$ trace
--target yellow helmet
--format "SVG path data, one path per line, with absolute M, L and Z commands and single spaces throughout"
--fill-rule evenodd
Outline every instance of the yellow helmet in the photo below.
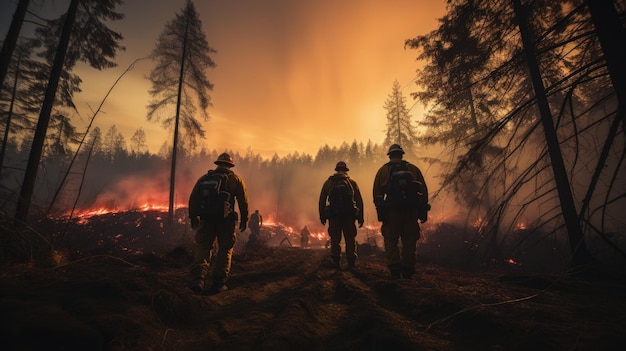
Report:
M 219 155 L 216 161 L 213 162 L 217 165 L 227 166 L 229 167 L 233 167 L 236 165 L 234 165 L 232 157 L 227 153 L 223 153 Z
M 346 172 L 349 171 L 349 170 L 346 163 L 344 161 L 340 161 L 336 164 L 335 171 L 342 171 Z
M 403 154 L 405 153 L 401 146 L 398 144 L 392 144 L 390 147 L 388 152 L 387 155 L 389 155 L 396 152 Z

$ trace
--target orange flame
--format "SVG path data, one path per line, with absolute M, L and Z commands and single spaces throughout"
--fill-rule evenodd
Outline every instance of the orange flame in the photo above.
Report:
M 105 206 L 101 206 L 88 209 L 84 209 L 75 211 L 73 213 L 69 212 L 65 213 L 64 216 L 71 216 L 79 219 L 79 223 L 86 223 L 89 218 L 102 215 L 111 214 L 129 211 L 133 211 L 144 212 L 151 211 L 166 212 L 169 210 L 169 206 L 167 205 L 152 203 L 145 203 L 137 207 L 121 209 L 116 207 L 117 208 L 110 208 Z M 175 204 L 174 209 L 178 209 L 186 206 L 182 204 Z

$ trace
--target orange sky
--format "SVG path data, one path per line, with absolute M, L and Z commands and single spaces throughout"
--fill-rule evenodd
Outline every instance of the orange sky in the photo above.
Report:
M 218 66 L 208 72 L 208 78 L 215 86 L 212 96 L 213 107 L 209 107 L 210 120 L 204 124 L 208 137 L 201 143 L 210 150 L 230 149 L 244 153 L 248 147 L 267 158 L 276 153 L 281 157 L 296 151 L 315 155 L 321 145 L 338 146 L 344 141 L 383 142 L 386 121 L 384 105 L 396 78 L 400 83 L 410 106 L 415 102 L 408 95 L 415 90 L 411 82 L 418 66 L 416 50 L 404 50 L 403 40 L 432 31 L 445 10 L 445 0 L 234 0 L 230 1 L 204 0 L 195 2 L 210 46 L 219 52 L 212 57 Z M 116 59 L 118 67 L 100 72 L 82 66 L 75 70 L 83 78 L 82 91 L 75 100 L 83 119 L 76 122 L 78 130 L 85 128 L 89 117 L 118 76 L 136 59 L 148 56 L 165 24 L 182 8 L 185 0 L 129 0 L 117 10 L 125 14 L 125 19 L 110 26 L 123 34 L 125 50 Z M 152 61 L 144 60 L 122 79 L 108 99 L 95 123 L 105 132 L 113 124 L 123 133 L 128 143 L 134 131 L 142 126 L 146 132 L 150 151 L 156 153 L 165 141 L 171 142 L 171 133 L 164 132 L 160 124 L 145 121 L 150 85 L 145 78 L 152 65 Z M 3 0 L 0 33 L 4 37 L 8 27 L 7 13 L 14 13 L 15 0 Z M 422 106 L 418 104 L 410 111 L 414 120 L 422 116 Z M 66 9 L 68 1 L 54 1 L 56 9 Z

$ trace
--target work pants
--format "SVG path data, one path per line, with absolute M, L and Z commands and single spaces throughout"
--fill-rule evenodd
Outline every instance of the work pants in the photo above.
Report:
M 330 237 L 330 247 L 332 259 L 339 259 L 341 256 L 341 249 L 340 244 L 342 237 L 342 233 L 345 241 L 346 256 L 349 262 L 355 260 L 357 256 L 357 252 L 355 239 L 357 234 L 357 230 L 354 217 L 352 216 L 345 217 L 333 217 L 328 219 L 329 226 L 328 229 L 328 233 Z
M 401 271 L 403 276 L 409 277 L 415 272 L 416 254 L 416 245 L 417 241 L 420 237 L 420 230 L 416 209 L 397 210 L 393 209 L 388 211 L 383 222 L 381 230 L 384 238 L 384 244 L 386 256 L 386 262 L 388 267 L 393 273 Z M 401 249 L 399 247 L 401 241 Z
M 219 283 L 225 283 L 228 279 L 231 267 L 233 250 L 236 240 L 236 230 L 237 214 L 232 212 L 226 219 L 208 220 L 204 224 L 197 232 L 195 237 L 194 260 L 194 266 L 191 273 L 197 278 L 204 279 L 208 273 L 212 259 L 214 259 L 213 276 L 213 281 Z M 217 251 L 215 255 L 214 243 L 217 239 Z

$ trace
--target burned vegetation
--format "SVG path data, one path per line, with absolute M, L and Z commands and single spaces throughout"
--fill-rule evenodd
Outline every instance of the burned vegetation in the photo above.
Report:
M 313 237 L 309 248 L 300 248 L 297 232 L 288 226 L 273 223 L 261 229 L 262 245 L 246 247 L 246 233 L 240 234 L 233 258 L 230 290 L 214 296 L 195 294 L 188 287 L 188 271 L 192 261 L 190 232 L 182 209 L 176 212 L 176 234 L 166 234 L 163 227 L 167 212 L 153 211 L 130 211 L 95 215 L 68 221 L 49 219 L 38 224 L 42 230 L 55 234 L 54 254 L 2 265 L 0 285 L 1 339 L 8 350 L 41 349 L 82 349 L 119 350 L 142 349 L 189 350 L 209 348 L 279 350 L 299 348 L 310 350 L 382 349 L 413 350 L 577 349 L 582 350 L 609 349 L 626 341 L 624 322 L 626 285 L 616 272 L 534 272 L 511 263 L 487 270 L 471 264 L 469 248 L 462 243 L 463 230 L 450 226 L 426 229 L 418 247 L 418 266 L 414 279 L 389 280 L 379 234 L 360 233 L 358 266 L 352 270 L 336 270 L 331 267 L 324 237 Z M 9 233 L 25 237 L 25 233 Z

